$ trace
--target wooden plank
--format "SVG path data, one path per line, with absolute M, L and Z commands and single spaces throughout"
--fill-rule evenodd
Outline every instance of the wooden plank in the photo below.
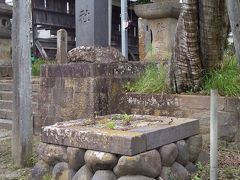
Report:
M 31 81 L 31 68 L 30 64 L 31 60 L 30 30 L 31 24 L 31 5 L 28 0 L 13 0 L 13 18 L 12 39 L 13 49 L 12 53 L 13 59 L 14 83 L 13 88 L 14 95 L 13 106 L 14 117 L 13 118 L 13 126 L 12 153 L 15 165 L 15 166 L 19 167 L 26 166 L 30 157 L 32 156 L 32 140 L 33 132 L 32 109 L 32 105 L 31 96 L 32 92 Z
M 239 64 L 240 64 L 240 1 L 238 0 L 228 0 L 226 1 L 228 12 L 229 18 L 230 20 L 231 28 L 233 35 L 234 44 L 236 52 L 236 56 Z

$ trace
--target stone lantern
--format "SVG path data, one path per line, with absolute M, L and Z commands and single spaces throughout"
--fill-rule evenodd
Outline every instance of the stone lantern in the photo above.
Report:
M 154 0 L 154 2 L 152 3 L 135 5 L 134 10 L 136 14 L 139 18 L 139 46 L 140 60 L 153 61 L 163 62 L 170 59 L 172 55 L 173 50 L 175 33 L 177 24 L 178 18 L 180 14 L 181 5 L 178 0 Z
M 0 66 L 11 66 L 11 26 L 12 10 L 12 6 L 6 4 L 5 1 L 6 0 L 0 0 Z M 2 67 L 1 70 L 2 72 Z

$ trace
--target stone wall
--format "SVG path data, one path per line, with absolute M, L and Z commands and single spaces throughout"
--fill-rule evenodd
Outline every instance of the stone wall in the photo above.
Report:
M 39 144 L 38 149 L 39 161 L 32 170 L 32 179 L 43 179 L 52 175 L 52 180 L 57 180 L 61 179 L 68 180 L 75 180 L 79 179 L 92 180 L 153 180 L 165 180 L 173 178 L 179 180 L 188 178 L 190 174 L 196 172 L 197 168 L 194 164 L 197 160 L 202 147 L 202 135 L 196 135 L 185 139 L 165 145 L 161 147 L 132 156 L 127 156 L 91 150 L 42 143 Z
M 38 103 L 38 116 L 35 117 L 34 122 L 34 128 L 36 133 L 38 133 L 41 127 L 59 122 L 77 119 L 81 118 L 92 117 L 96 115 L 104 115 L 108 114 L 112 111 L 110 107 L 113 107 L 113 103 L 116 102 L 117 95 L 125 82 L 133 79 L 143 71 L 146 64 L 135 62 L 129 62 L 127 63 L 112 63 L 108 64 L 100 63 L 76 63 L 61 65 L 44 65 L 41 70 L 40 89 Z
M 119 94 L 117 100 L 119 101 L 114 104 L 115 106 L 112 113 L 118 113 L 141 114 L 171 116 L 177 117 L 190 118 L 195 118 L 200 120 L 200 127 L 203 134 L 209 133 L 210 121 L 210 96 L 186 95 L 173 95 L 151 94 L 125 93 L 127 94 Z M 219 130 L 219 134 L 222 139 L 229 141 L 240 141 L 240 118 L 239 120 L 240 98 L 220 97 L 218 99 L 218 112 Z

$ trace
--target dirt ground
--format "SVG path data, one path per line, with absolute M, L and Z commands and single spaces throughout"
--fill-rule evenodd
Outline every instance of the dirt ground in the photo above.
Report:
M 31 171 L 31 168 L 18 169 L 14 167 L 13 162 L 11 156 L 11 131 L 3 130 L 5 129 L 0 129 L 0 180 L 27 180 Z M 219 180 L 240 180 L 240 144 L 235 144 L 237 143 L 230 144 L 223 142 L 219 142 L 219 158 L 218 156 L 219 164 Z M 197 163 L 198 168 L 198 172 L 190 179 L 192 180 L 205 180 L 209 179 L 209 164 Z M 205 139 L 203 149 L 209 152 L 209 143 Z M 34 137 L 34 144 L 35 144 L 34 148 L 35 150 L 37 145 L 39 141 L 39 137 Z M 32 163 L 36 162 L 37 158 L 33 156 Z

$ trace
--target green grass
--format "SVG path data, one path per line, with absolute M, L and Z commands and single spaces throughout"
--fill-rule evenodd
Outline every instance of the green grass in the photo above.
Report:
M 40 69 L 41 65 L 48 63 L 45 61 L 47 60 L 40 59 L 36 60 L 36 61 L 32 63 L 32 76 L 40 76 Z
M 130 82 L 126 85 L 124 87 L 127 92 L 133 92 L 148 93 L 165 92 L 168 90 L 166 82 L 166 72 L 163 66 L 159 66 L 159 67 L 153 65 L 149 65 L 146 69 L 143 75 L 140 76 L 137 80 L 137 81 L 130 83 Z
M 227 56 L 222 64 L 219 69 L 211 70 L 204 78 L 202 87 L 203 91 L 205 91 L 209 94 L 211 89 L 217 89 L 220 95 L 225 96 L 239 96 L 240 94 L 240 68 L 237 63 L 236 57 L 234 56 Z

